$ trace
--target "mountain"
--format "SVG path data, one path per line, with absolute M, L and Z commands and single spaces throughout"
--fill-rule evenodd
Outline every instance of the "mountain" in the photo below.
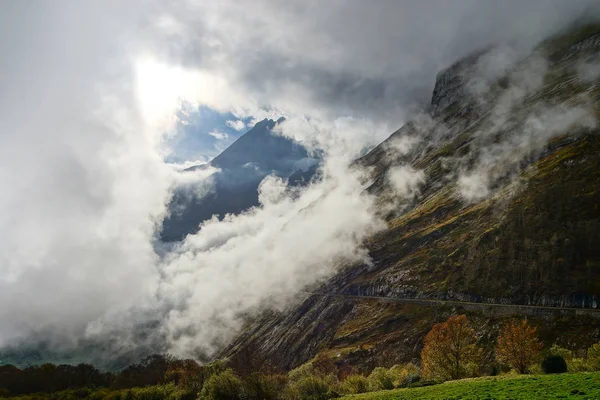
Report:
M 297 184 L 305 179 L 309 179 L 315 174 L 315 167 L 318 163 L 318 157 L 310 156 L 305 148 L 291 139 L 272 133 L 273 129 L 285 119 L 281 118 L 276 121 L 265 119 L 259 122 L 251 129 L 239 138 L 208 164 L 190 167 L 183 172 L 188 173 L 202 169 L 216 168 L 220 171 L 214 173 L 208 180 L 199 185 L 186 185 L 176 191 L 169 207 L 170 213 L 163 223 L 161 238 L 164 242 L 180 241 L 188 234 L 197 232 L 199 224 L 217 214 L 221 218 L 228 214 L 238 214 L 258 204 L 258 187 L 263 178 L 272 174 L 286 179 L 290 177 L 293 184 Z
M 600 339 L 600 260 L 600 132 L 596 122 L 600 114 L 600 25 L 589 25 L 566 32 L 545 41 L 512 68 L 486 82 L 474 80 L 474 70 L 493 59 L 494 48 L 464 58 L 437 76 L 429 114 L 416 117 L 355 163 L 372 169 L 372 183 L 367 191 L 376 196 L 388 228 L 364 242 L 373 263 L 349 265 L 324 284 L 311 290 L 297 305 L 283 312 L 268 312 L 248 323 L 237 341 L 222 353 L 227 357 L 250 348 L 283 368 L 293 368 L 320 354 L 333 359 L 339 367 L 348 366 L 364 370 L 418 359 L 424 337 L 434 324 L 455 313 L 466 313 L 476 328 L 491 357 L 495 333 L 506 318 L 525 317 L 538 327 L 542 340 L 575 349 L 584 348 Z M 394 188 L 394 171 L 404 167 L 423 172 L 422 184 L 414 197 L 401 197 Z M 421 139 L 407 153 L 398 151 L 397 141 L 415 137 Z

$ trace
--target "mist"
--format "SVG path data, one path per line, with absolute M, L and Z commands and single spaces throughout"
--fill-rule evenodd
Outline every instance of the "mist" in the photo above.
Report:
M 115 340 L 120 350 L 137 346 L 136 328 L 152 322 L 151 338 L 165 350 L 182 357 L 209 357 L 233 338 L 247 318 L 266 308 L 285 309 L 305 286 L 324 281 L 349 262 L 369 262 L 363 240 L 386 226 L 375 210 L 374 199 L 366 190 L 369 173 L 348 165 L 399 127 L 417 110 L 427 109 L 437 72 L 463 56 L 495 43 L 518 43 L 488 63 L 501 68 L 495 72 L 483 67 L 471 90 L 484 97 L 488 81 L 507 70 L 539 40 L 569 24 L 597 5 L 592 1 L 512 1 L 492 4 L 473 0 L 405 2 L 380 2 L 378 8 L 361 1 L 310 2 L 139 2 L 104 1 L 4 2 L 0 16 L 0 88 L 0 231 L 3 239 L 0 245 L 0 348 L 43 340 L 59 346 L 77 346 L 82 339 Z M 192 183 L 208 192 L 211 171 L 182 176 L 166 159 L 180 100 L 253 119 L 287 117 L 277 133 L 294 138 L 309 149 L 324 153 L 323 179 L 303 188 L 290 188 L 279 178 L 267 177 L 259 187 L 260 205 L 242 214 L 209 221 L 166 254 L 157 254 L 155 242 L 174 189 Z M 583 121 L 586 127 L 594 124 L 583 110 L 542 110 L 528 121 L 527 138 L 537 138 L 531 149 L 564 127 L 555 121 Z M 459 180 L 465 201 L 476 201 L 489 183 L 490 166 L 503 161 L 517 144 L 504 141 L 506 147 L 479 161 L 474 170 L 461 170 Z M 399 166 L 389 177 L 399 197 L 416 197 L 423 180 L 422 172 Z M 581 79 L 596 79 L 599 73 L 593 66 L 581 65 Z M 398 152 L 408 152 L 419 138 L 397 142 Z M 505 112 L 501 103 L 495 108 L 500 126 Z M 557 126 L 556 131 L 545 131 L 547 125 Z

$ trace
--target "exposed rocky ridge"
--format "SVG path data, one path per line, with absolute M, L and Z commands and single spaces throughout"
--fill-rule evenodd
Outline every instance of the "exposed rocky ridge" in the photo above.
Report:
M 389 227 L 366 242 L 373 264 L 349 266 L 317 290 L 326 293 L 370 294 L 513 304 L 533 304 L 578 307 L 599 307 L 600 287 L 600 135 L 595 125 L 582 122 L 588 112 L 600 116 L 600 80 L 582 82 L 576 73 L 579 63 L 597 55 L 596 37 L 600 27 L 592 26 L 551 39 L 515 67 L 513 73 L 494 82 L 487 93 L 479 98 L 463 95 L 464 79 L 455 77 L 456 72 L 476 62 L 478 54 L 458 63 L 439 75 L 432 101 L 433 119 L 422 115 L 401 128 L 355 164 L 372 169 L 372 184 L 367 190 L 379 198 Z M 225 354 L 233 354 L 241 347 L 253 344 L 282 367 L 293 367 L 323 352 L 342 362 L 366 368 L 417 358 L 423 338 L 432 325 L 455 311 L 465 311 L 480 329 L 483 343 L 491 342 L 498 325 L 506 315 L 469 309 L 458 310 L 455 306 L 425 307 L 328 297 L 310 297 L 284 313 L 268 313 L 252 323 Z M 548 343 L 557 340 L 563 345 L 577 349 L 600 339 L 600 323 L 591 317 L 561 314 L 559 319 L 547 314 L 532 318 Z M 402 164 L 424 172 L 426 178 L 417 199 L 398 199 L 390 187 L 389 170 Z M 492 193 L 482 199 L 467 201 L 458 194 L 457 171 L 471 171 L 483 168 Z M 566 109 L 590 111 L 552 120 L 536 137 L 540 143 L 523 142 L 529 147 L 521 149 L 519 132 L 530 129 L 531 114 L 540 120 Z M 543 58 L 542 82 L 534 88 L 520 93 L 515 83 L 527 68 L 535 66 Z M 412 136 L 422 138 L 408 153 L 397 151 L 396 140 Z M 571 116 L 574 122 L 560 131 L 555 127 Z M 482 162 L 483 156 L 490 153 L 495 157 L 489 165 Z M 390 201 L 397 205 L 389 212 Z M 539 75 L 534 67 L 532 79 Z
M 467 94 L 467 90 L 466 86 L 470 79 L 474 73 L 473 68 L 477 61 L 484 52 L 478 52 L 458 61 L 448 68 L 442 71 L 437 75 L 431 102 L 431 112 L 433 116 L 439 115 L 450 106 L 464 99 Z

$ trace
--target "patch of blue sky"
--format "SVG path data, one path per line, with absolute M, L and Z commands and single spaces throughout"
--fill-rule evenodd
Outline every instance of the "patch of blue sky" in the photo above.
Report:
M 247 125 L 251 122 L 251 118 L 239 118 L 229 112 L 220 112 L 205 106 L 197 106 L 187 103 L 182 103 L 177 113 L 177 121 L 175 133 L 168 140 L 167 144 L 172 151 L 166 158 L 166 162 L 180 164 L 193 161 L 208 162 L 225 149 L 235 140 L 252 127 Z

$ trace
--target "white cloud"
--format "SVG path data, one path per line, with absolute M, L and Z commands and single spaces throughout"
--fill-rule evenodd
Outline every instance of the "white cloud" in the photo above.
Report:
M 425 181 L 425 175 L 423 171 L 416 170 L 409 166 L 397 166 L 389 169 L 387 175 L 389 181 L 396 195 L 402 198 L 410 199 L 419 194 L 420 187 Z
M 468 170 L 460 171 L 458 179 L 458 191 L 461 197 L 469 203 L 479 201 L 493 193 L 490 186 L 498 179 L 513 175 L 520 170 L 519 163 L 526 157 L 541 150 L 552 137 L 567 133 L 575 134 L 584 129 L 592 129 L 596 127 L 597 123 L 593 108 L 584 106 L 543 106 L 539 109 L 533 109 L 523 122 L 516 127 L 503 126 L 509 130 L 498 140 L 491 143 L 479 143 L 475 148 L 478 156 L 476 164 Z
M 226 140 L 228 139 L 228 135 L 225 133 L 217 131 L 212 131 L 208 133 L 208 134 L 218 140 Z
M 177 299 L 162 326 L 171 346 L 169 350 L 177 355 L 188 355 L 198 351 L 209 355 L 228 341 L 239 329 L 246 313 L 259 307 L 282 308 L 305 286 L 325 279 L 345 262 L 366 259 L 366 254 L 361 246 L 362 240 L 383 226 L 372 214 L 372 199 L 365 194 L 358 175 L 338 168 L 335 162 L 326 167 L 327 179 L 308 188 L 294 199 L 286 195 L 284 183 L 280 179 L 268 178 L 260 186 L 260 198 L 262 206 L 237 217 L 230 216 L 221 222 L 214 220 L 205 223 L 199 233 L 188 237 L 163 267 L 166 278 L 161 282 L 159 293 L 162 299 L 170 303 Z
M 234 120 L 236 121 L 231 120 L 227 120 L 226 123 L 226 125 L 238 131 L 240 131 L 244 129 L 246 127 L 243 121 L 241 120 Z

